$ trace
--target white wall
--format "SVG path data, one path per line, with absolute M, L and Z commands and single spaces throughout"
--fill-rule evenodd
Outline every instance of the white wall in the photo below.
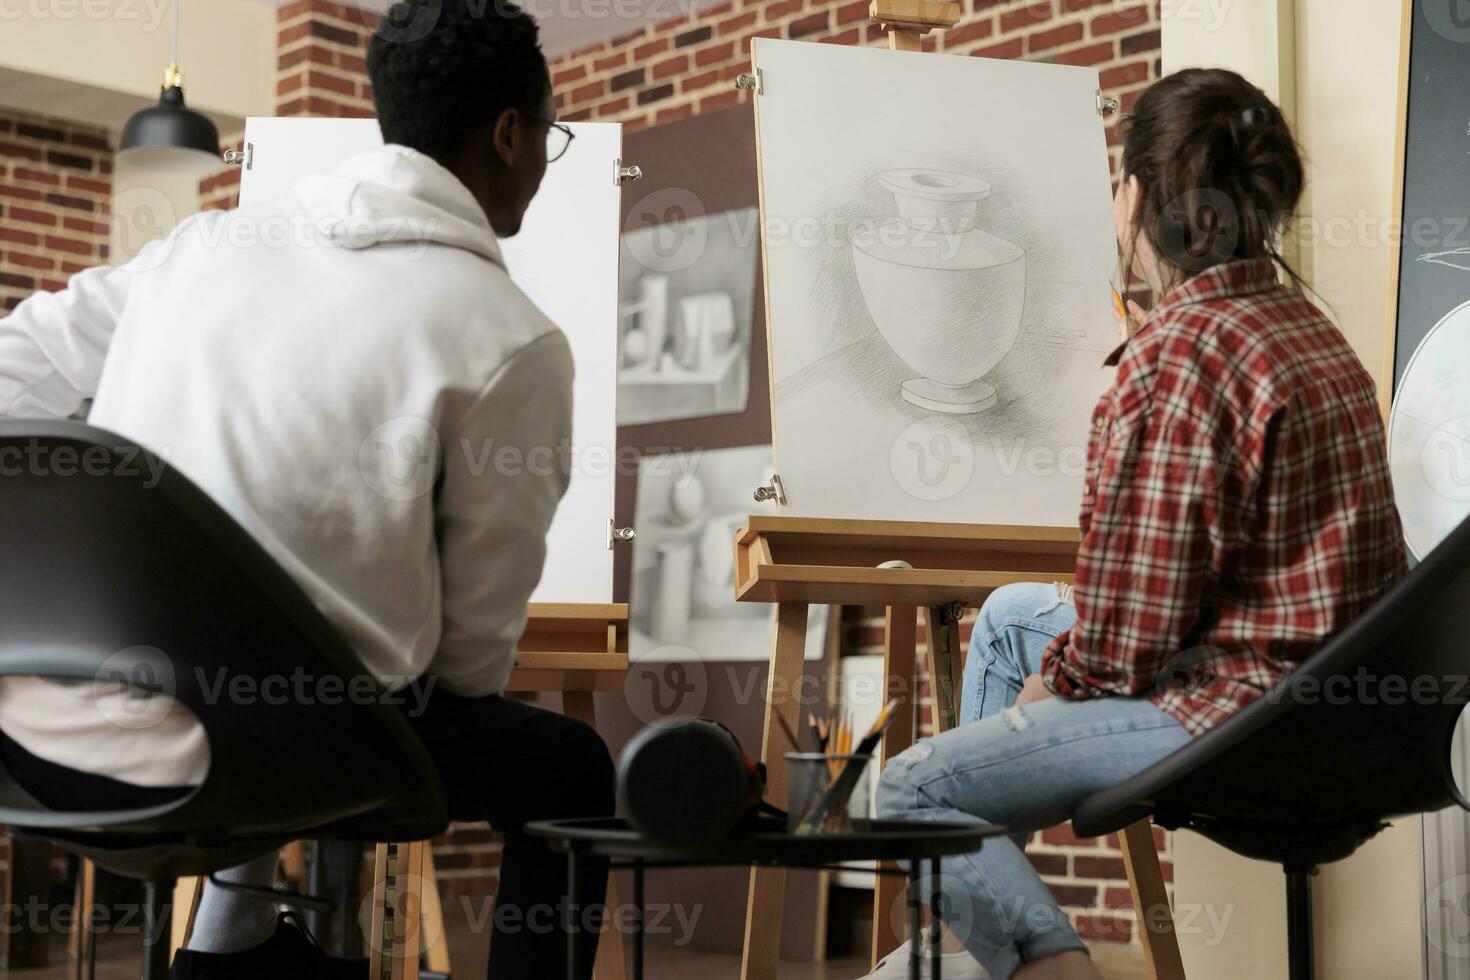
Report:
M 1291 258 L 1323 300 L 1364 364 L 1378 377 L 1383 366 L 1391 269 L 1387 243 L 1378 231 L 1391 210 L 1402 7 L 1396 0 L 1218 0 L 1208 4 L 1164 4 L 1163 39 L 1164 71 L 1194 66 L 1229 67 L 1244 74 L 1280 103 L 1294 124 L 1308 164 L 1308 184 L 1301 212 L 1310 233 Z M 1319 975 L 1334 980 L 1411 980 L 1422 972 L 1419 820 L 1407 819 L 1380 835 L 1347 861 L 1326 867 L 1315 881 Z M 1286 952 L 1284 882 L 1281 868 L 1239 857 L 1187 832 L 1176 840 L 1176 901 L 1182 910 L 1201 905 L 1216 916 L 1231 915 L 1222 936 L 1207 929 L 1182 932 L 1181 947 L 1189 980 L 1235 980 L 1240 977 L 1284 978 Z
M 171 0 L 0 0 L 0 68 L 67 82 L 78 86 L 156 100 L 162 75 L 170 60 L 171 10 Z M 184 69 L 186 97 L 193 107 L 235 117 L 271 114 L 274 107 L 276 12 L 272 5 L 251 0 L 193 0 L 180 7 L 180 63 Z

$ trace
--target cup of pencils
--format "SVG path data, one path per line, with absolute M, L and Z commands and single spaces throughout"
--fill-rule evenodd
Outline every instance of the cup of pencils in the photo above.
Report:
M 799 741 L 784 718 L 780 722 L 794 751 L 785 755 L 788 766 L 788 831 L 795 834 L 840 834 L 854 832 L 853 819 L 869 817 L 870 800 L 866 792 L 854 802 L 854 792 L 873 758 L 873 751 L 893 718 L 900 701 L 890 701 L 860 740 L 856 738 L 853 727 L 844 714 L 832 725 L 811 718 L 810 725 L 818 748 L 816 752 L 801 752 Z

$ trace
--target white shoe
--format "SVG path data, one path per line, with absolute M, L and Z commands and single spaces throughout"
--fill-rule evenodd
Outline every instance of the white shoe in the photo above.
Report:
M 941 980 L 991 980 L 990 975 L 967 951 L 941 954 Z M 907 980 L 912 940 L 903 944 L 880 961 L 875 969 L 862 980 Z M 924 980 L 931 980 L 930 957 L 930 936 L 928 928 L 921 931 L 920 944 L 921 962 L 920 977 Z

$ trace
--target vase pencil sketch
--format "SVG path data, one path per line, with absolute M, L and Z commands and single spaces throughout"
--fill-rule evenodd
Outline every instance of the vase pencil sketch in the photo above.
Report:
M 894 195 L 898 216 L 865 223 L 853 236 L 852 257 L 863 300 L 881 336 L 904 364 L 919 375 L 901 382 L 902 397 L 909 403 L 940 414 L 975 414 L 996 405 L 998 391 L 984 380 L 1013 347 L 1020 332 L 1026 292 L 1026 254 L 1023 249 L 976 226 L 980 202 L 991 194 L 990 184 L 976 176 L 930 169 L 890 169 L 878 173 L 879 184 Z

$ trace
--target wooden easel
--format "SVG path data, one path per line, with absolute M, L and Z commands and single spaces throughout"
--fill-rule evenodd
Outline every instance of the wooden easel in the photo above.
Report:
M 561 692 L 565 714 L 596 728 L 594 692 L 623 692 L 628 668 L 628 604 L 601 604 L 532 603 L 507 688 L 508 693 Z M 373 914 L 368 945 L 371 980 L 419 980 L 420 954 L 431 972 L 450 974 L 450 964 L 431 848 L 428 840 L 377 845 L 374 859 Z M 181 879 L 175 890 L 174 939 L 178 946 L 186 944 L 202 890 L 202 878 Z M 626 973 L 623 936 L 616 928 L 607 927 L 599 944 L 595 973 L 597 980 L 624 980 Z M 612 909 L 618 905 L 615 881 L 609 880 L 606 904 Z
M 993 589 L 1018 581 L 1073 581 L 1078 535 L 1074 528 L 839 520 L 753 515 L 735 538 L 737 599 L 777 603 L 776 628 L 768 680 L 762 755 L 767 770 L 768 800 L 783 808 L 787 802 L 785 743 L 778 715 L 796 730 L 800 705 L 789 693 L 799 688 L 809 604 L 872 605 L 885 607 L 884 675 L 888 690 L 908 695 L 879 746 L 877 768 L 913 743 L 916 732 L 916 645 L 919 608 L 927 609 L 929 632 L 927 667 L 932 686 L 934 731 L 941 732 L 955 725 L 956 658 L 959 652 L 959 622 L 965 605 L 979 605 Z M 1142 820 L 1119 835 L 1152 980 L 1183 980 L 1183 971 L 1149 823 Z M 753 869 L 750 877 L 741 980 L 774 980 L 778 968 L 785 879 L 782 869 Z M 923 35 L 954 26 L 962 14 L 960 4 L 943 0 L 871 0 L 870 19 L 887 29 L 892 50 L 921 51 Z M 875 883 L 872 964 L 898 946 L 892 911 L 902 899 L 906 883 L 895 875 L 878 875 Z M 912 568 L 878 568 L 879 563 L 906 561 Z

